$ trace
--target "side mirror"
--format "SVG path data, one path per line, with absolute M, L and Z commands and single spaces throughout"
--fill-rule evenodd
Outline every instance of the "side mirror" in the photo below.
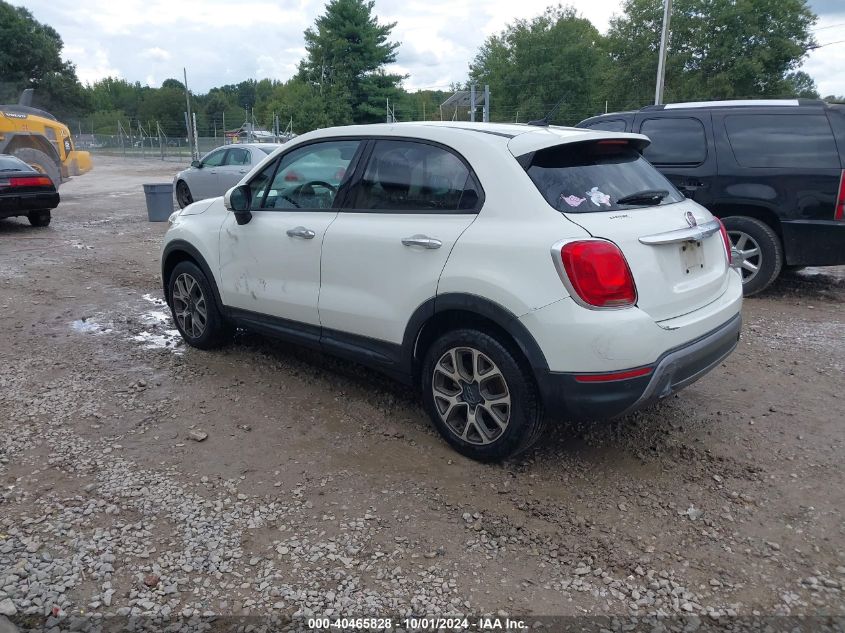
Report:
M 202 168 L 202 163 L 198 160 L 193 160 L 191 163 L 191 167 L 198 168 Z
M 238 224 L 241 225 L 248 223 L 252 217 L 250 210 L 251 202 L 251 190 L 249 185 L 240 185 L 234 187 L 226 192 L 223 201 L 226 208 L 234 213 Z

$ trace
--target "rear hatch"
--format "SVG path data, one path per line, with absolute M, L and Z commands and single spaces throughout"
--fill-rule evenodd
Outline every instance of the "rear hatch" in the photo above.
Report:
M 728 282 L 726 249 L 717 221 L 702 207 L 680 194 L 671 183 L 641 156 L 640 151 L 649 141 L 640 135 L 592 134 L 589 140 L 572 139 L 576 142 L 550 144 L 547 133 L 537 137 L 539 148 L 516 156 L 548 203 L 568 219 L 588 231 L 593 237 L 606 239 L 616 244 L 624 254 L 633 275 L 637 290 L 637 306 L 658 322 L 692 312 L 714 301 L 724 293 Z M 523 151 L 534 132 L 516 138 L 512 150 Z

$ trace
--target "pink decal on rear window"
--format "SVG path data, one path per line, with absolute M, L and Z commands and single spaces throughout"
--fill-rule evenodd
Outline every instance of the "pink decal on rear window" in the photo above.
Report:
M 574 195 L 564 196 L 564 194 L 561 194 L 560 199 L 567 203 L 570 207 L 577 207 L 581 204 L 586 201 L 586 198 L 581 198 Z

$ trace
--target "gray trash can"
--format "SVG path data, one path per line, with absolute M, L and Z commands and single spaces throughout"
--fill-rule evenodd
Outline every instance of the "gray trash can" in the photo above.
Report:
M 173 187 L 172 183 L 152 183 L 143 185 L 149 222 L 166 222 L 174 210 L 173 201 Z

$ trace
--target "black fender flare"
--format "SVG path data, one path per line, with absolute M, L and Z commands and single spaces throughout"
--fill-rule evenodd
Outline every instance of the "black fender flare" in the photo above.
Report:
M 161 273 L 163 289 L 166 301 L 170 306 L 170 299 L 167 286 L 168 282 L 166 271 L 166 265 L 171 255 L 175 253 L 184 253 L 198 265 L 209 281 L 214 295 L 214 299 L 219 309 L 225 313 L 224 308 L 218 288 L 216 283 L 216 279 L 205 259 L 197 248 L 185 240 L 177 239 L 168 243 L 163 251 L 161 259 Z
M 523 323 L 511 311 L 492 301 L 483 297 L 467 293 L 445 293 L 427 300 L 417 308 L 410 318 L 403 337 L 401 356 L 407 372 L 412 375 L 416 358 L 417 344 L 424 327 L 436 314 L 454 310 L 469 312 L 488 319 L 504 330 L 513 340 L 535 371 L 549 370 L 548 363 L 539 345 Z

